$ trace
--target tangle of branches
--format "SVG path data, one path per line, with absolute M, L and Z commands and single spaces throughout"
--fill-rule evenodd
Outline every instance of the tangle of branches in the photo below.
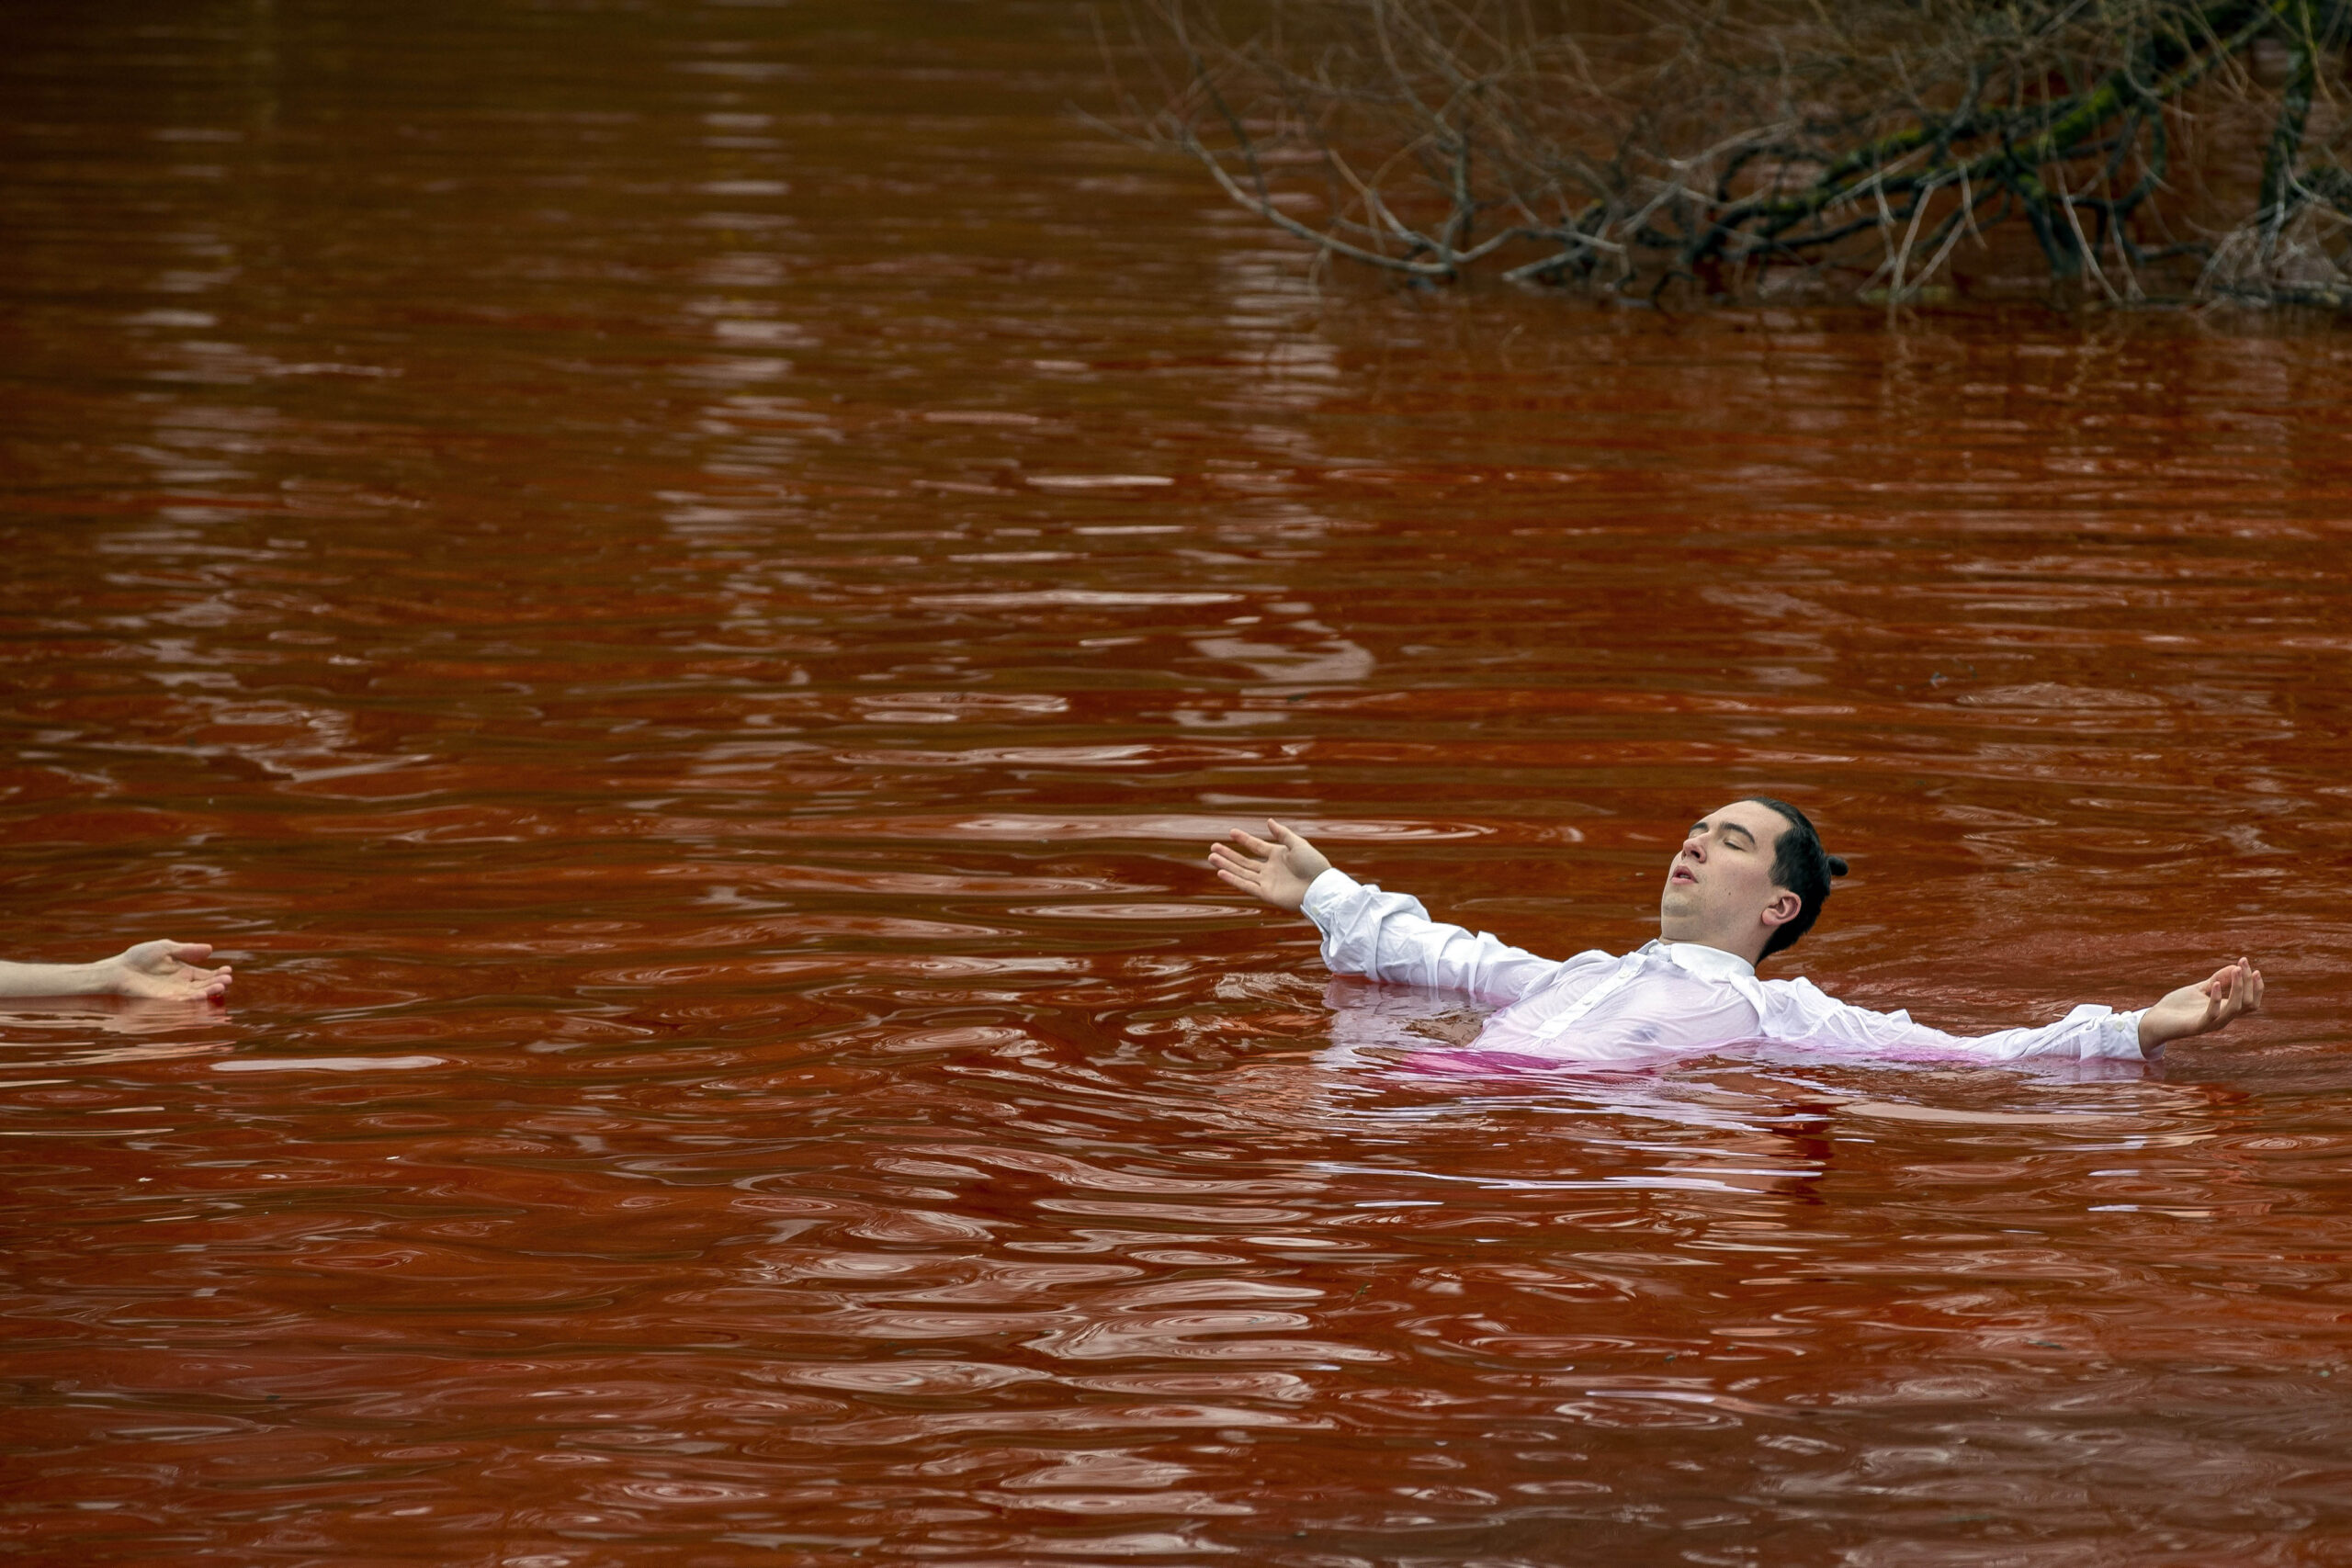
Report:
M 1713 298 L 1854 297 L 1893 304 L 1939 296 L 1966 255 L 1996 256 L 2003 243 L 2049 280 L 2118 303 L 2190 293 L 2352 308 L 2352 122 L 2344 92 L 2352 0 L 1129 0 L 1136 39 L 1156 79 L 1128 107 L 1152 143 L 1191 153 L 1232 199 L 1332 257 L 1435 282 L 1488 270 L 1512 279 L 1655 298 L 1667 289 Z

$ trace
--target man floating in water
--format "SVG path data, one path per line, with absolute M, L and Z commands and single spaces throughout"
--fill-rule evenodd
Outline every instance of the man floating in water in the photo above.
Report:
M 162 940 L 137 943 L 118 955 L 88 964 L 62 964 L 0 962 L 0 997 L 55 997 L 112 995 L 142 999 L 220 1001 L 232 979 L 231 966 L 208 969 L 200 966 L 212 952 L 210 945 Z
M 1998 1060 L 2040 1056 L 2147 1059 L 2170 1041 L 2215 1031 L 2261 1003 L 2262 974 L 2245 957 L 2134 1013 L 2085 1004 L 2052 1024 L 1961 1038 L 1912 1022 L 1907 1012 L 1878 1013 L 1836 1000 L 1804 978 L 1758 980 L 1755 965 L 1794 943 L 1814 923 L 1844 862 L 1826 853 L 1805 815 L 1785 802 L 1755 796 L 1731 804 L 1693 825 L 1672 861 L 1660 901 L 1660 938 L 1623 957 L 1595 951 L 1555 962 L 1430 918 L 1418 900 L 1354 881 L 1294 830 L 1270 820 L 1271 840 L 1238 830 L 1208 853 L 1222 881 L 1278 908 L 1304 912 L 1322 932 L 1322 956 L 1335 973 L 1461 991 L 1507 1005 L 1487 1021 L 1476 1048 L 1583 1063 L 1623 1062 L 1754 1040 L 1884 1055 L 1959 1052 Z

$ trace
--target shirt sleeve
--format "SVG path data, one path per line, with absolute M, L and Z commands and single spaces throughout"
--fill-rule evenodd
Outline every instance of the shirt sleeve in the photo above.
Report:
M 2119 1012 L 2100 1004 L 2079 1005 L 2062 1019 L 2045 1025 L 2000 1031 L 1979 1036 L 1958 1036 L 1914 1022 L 1905 1010 L 1882 1013 L 1840 1002 L 1804 980 L 1770 983 L 1776 1003 L 1764 1024 L 1767 1036 L 1780 1042 L 1885 1054 L 1962 1054 L 2002 1062 L 2030 1057 L 2106 1058 L 2137 1061 L 2146 1059 L 2137 1039 L 2141 1011 Z
M 1559 964 L 1503 943 L 1493 936 L 1431 920 L 1420 902 L 1409 896 L 1388 893 L 1330 868 L 1318 875 L 1306 891 L 1302 909 L 1322 933 L 1321 955 L 1333 973 L 1462 991 L 1505 1002 L 1515 1001 L 1539 987 L 1557 971 Z

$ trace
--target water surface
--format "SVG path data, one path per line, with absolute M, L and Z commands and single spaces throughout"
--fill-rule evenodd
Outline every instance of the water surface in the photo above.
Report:
M 77 959 L 163 933 L 220 942 L 242 975 L 225 1012 L 17 1004 L 1 1019 L 6 1540 L 27 1562 L 833 1563 L 2286 1562 L 2351 1561 L 2347 793 L 2347 336 L 2323 321 L 1737 313 L 1689 319 L 1321 279 L 1183 167 L 1119 145 L 1071 112 L 1108 107 L 1085 15 L 1061 4 L 534 6 L 290 2 L 14 7 L 0 27 L 0 502 L 8 955 Z M 2263 959 L 2272 1010 L 2157 1067 L 2099 1077 L 1736 1054 L 1611 1077 L 1415 1071 L 1411 1032 L 1458 1001 L 1325 982 L 1306 928 L 1239 907 L 1197 863 L 1207 836 L 1278 811 L 1360 874 L 1543 951 L 1638 942 L 1683 822 L 1751 789 L 1802 800 L 1856 871 L 1782 973 L 1957 1029 L 2043 1021 L 2085 999 L 2134 1006 L 2243 951 Z

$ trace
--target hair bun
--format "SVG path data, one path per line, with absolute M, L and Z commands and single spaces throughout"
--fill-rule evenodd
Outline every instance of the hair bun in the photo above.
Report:
M 1826 863 L 1830 875 L 1834 877 L 1841 877 L 1848 874 L 1849 869 L 1848 863 L 1843 858 L 1832 855 L 1827 857 Z

